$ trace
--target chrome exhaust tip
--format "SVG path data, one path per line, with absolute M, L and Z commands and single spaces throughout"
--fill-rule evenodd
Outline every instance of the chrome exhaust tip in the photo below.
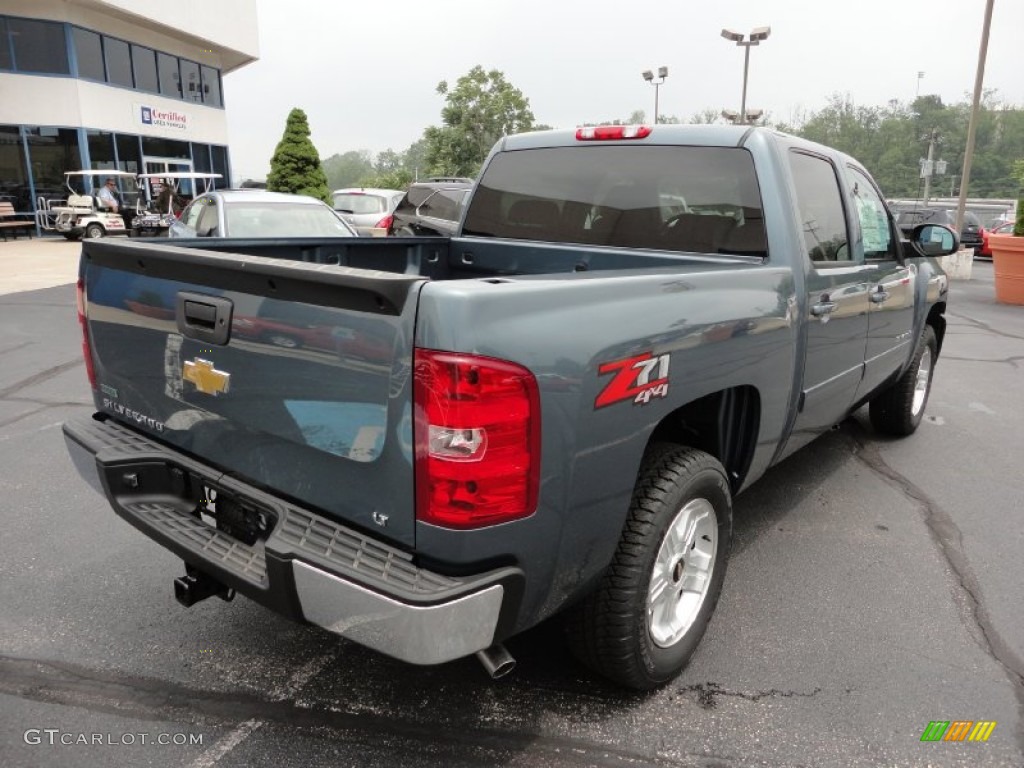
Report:
M 503 644 L 497 643 L 486 649 L 477 652 L 476 656 L 492 679 L 496 680 L 505 676 L 515 668 L 516 662 Z

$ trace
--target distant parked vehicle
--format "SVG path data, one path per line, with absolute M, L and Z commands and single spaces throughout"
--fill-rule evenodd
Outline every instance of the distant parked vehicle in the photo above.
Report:
M 1014 222 L 1008 221 L 997 226 L 991 230 L 982 229 L 982 246 L 975 253 L 975 257 L 992 258 L 992 253 L 989 238 L 990 234 L 1010 234 L 1013 232 Z
M 333 207 L 352 228 L 361 236 L 385 236 L 391 225 L 391 216 L 404 193 L 400 190 L 369 188 L 350 188 L 333 191 Z
M 462 210 L 474 183 L 472 179 L 457 177 L 430 178 L 412 184 L 394 212 L 393 220 L 388 234 L 394 236 L 451 236 L 455 234 L 461 217 Z
M 956 211 L 933 206 L 899 203 L 892 207 L 896 222 L 905 237 L 909 237 L 915 227 L 924 224 L 941 224 L 956 231 Z M 964 211 L 963 227 L 960 232 L 960 241 L 963 248 L 977 252 L 983 246 L 982 233 L 983 229 L 980 219 L 972 212 Z
M 167 236 L 171 225 L 191 198 L 182 196 L 181 187 L 183 182 L 197 194 L 203 194 L 211 191 L 215 181 L 222 178 L 221 174 L 197 172 L 169 172 L 165 173 L 140 174 L 138 178 L 139 194 L 136 206 L 136 213 L 131 224 L 130 236 Z M 146 189 L 159 189 L 159 193 L 151 195 L 154 199 L 147 201 Z
M 169 235 L 174 238 L 215 237 L 248 238 L 305 237 L 354 237 L 356 232 L 329 206 L 313 197 L 254 190 L 224 190 L 211 192 L 197 197 L 170 226 Z

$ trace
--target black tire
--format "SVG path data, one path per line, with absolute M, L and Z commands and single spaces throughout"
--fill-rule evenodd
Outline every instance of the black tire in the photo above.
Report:
M 715 458 L 699 450 L 671 444 L 656 444 L 648 450 L 639 474 L 623 533 L 612 561 L 597 588 L 569 612 L 566 624 L 570 648 L 583 663 L 620 685 L 639 690 L 650 690 L 673 679 L 686 665 L 703 636 L 719 598 L 727 566 L 732 533 L 732 509 L 731 494 L 725 470 Z M 708 587 L 681 628 L 679 636 L 655 640 L 656 619 L 648 614 L 651 585 L 660 554 L 673 551 L 668 541 L 669 525 L 694 505 L 709 504 L 715 515 L 705 523 L 716 536 L 697 536 L 715 549 L 706 578 Z M 696 542 L 683 548 L 685 555 L 669 554 L 671 577 L 663 580 L 670 603 L 681 606 L 682 585 Z M 671 597 L 678 587 L 678 597 Z
M 66 240 L 74 242 L 80 240 L 80 235 L 72 234 L 68 233 L 63 235 Z
M 103 237 L 105 235 L 105 231 L 102 225 L 93 222 L 86 227 L 83 233 L 83 238 L 88 239 L 94 239 Z
M 869 403 L 869 416 L 874 429 L 880 433 L 895 436 L 907 436 L 916 431 L 923 417 L 930 392 L 935 364 L 938 353 L 936 337 L 932 328 L 926 325 L 918 343 L 911 364 L 898 380 L 874 397 Z

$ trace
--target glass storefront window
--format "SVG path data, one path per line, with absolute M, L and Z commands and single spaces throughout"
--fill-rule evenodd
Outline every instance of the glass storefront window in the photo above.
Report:
M 211 145 L 212 161 L 212 172 L 221 174 L 222 178 L 214 182 L 217 189 L 229 188 L 231 185 L 230 181 L 227 148 L 223 146 Z
M 67 196 L 64 184 L 64 173 L 68 171 L 81 170 L 81 157 L 78 141 L 78 131 L 73 129 L 39 127 L 25 129 L 29 152 L 29 158 L 35 187 L 36 197 L 45 197 L 49 199 L 63 199 Z
M 180 62 L 183 93 L 183 97 L 186 101 L 201 102 L 202 96 L 200 89 L 200 68 L 197 63 L 183 59 Z
M 137 89 L 154 93 L 158 92 L 158 83 L 155 53 L 152 49 L 136 45 L 131 46 L 133 68 L 135 79 L 135 85 Z
M 202 77 L 203 97 L 204 103 L 210 106 L 221 107 L 222 103 L 220 80 L 218 71 L 214 68 L 202 65 L 201 70 Z
M 112 133 L 89 130 L 87 136 L 90 165 L 90 169 L 116 169 L 113 135 Z
M 100 34 L 76 27 L 71 30 L 74 45 L 79 77 L 104 82 L 105 74 L 102 45 Z
M 108 82 L 131 88 L 133 84 L 132 69 L 129 45 L 123 41 L 108 37 L 104 37 L 104 48 Z
M 33 211 L 31 191 L 29 185 L 22 143 L 18 126 L 0 126 L 0 202 L 11 202 L 16 212 L 29 212 Z
M 177 98 L 181 98 L 180 76 L 177 56 L 176 57 L 163 53 L 158 53 L 159 92 L 163 95 Z
M 12 60 L 8 33 L 6 19 L 0 17 L 0 70 L 9 70 L 13 68 L 13 64 Z
M 61 23 L 18 18 L 8 18 L 7 23 L 13 45 L 14 63 L 18 71 L 57 74 L 70 74 L 64 27 Z
M 191 160 L 188 142 L 152 137 L 143 137 L 142 140 L 144 156 L 149 157 L 171 158 Z
M 212 166 L 209 145 L 194 143 L 191 145 L 194 171 L 198 172 L 207 173 L 212 172 Z
M 97 33 L 91 30 L 59 22 L 0 16 L 0 71 L 71 75 L 70 56 L 75 58 L 77 77 L 212 106 L 223 108 L 223 89 L 220 70 L 143 46 Z M 70 29 L 71 49 L 67 45 L 66 29 Z
M 141 172 L 141 160 L 138 137 L 131 135 L 119 135 L 116 136 L 116 143 L 118 155 L 118 166 L 119 170 L 137 174 Z

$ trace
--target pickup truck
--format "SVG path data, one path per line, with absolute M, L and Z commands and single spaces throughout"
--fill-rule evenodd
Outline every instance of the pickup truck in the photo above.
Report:
M 562 611 L 570 647 L 597 672 L 626 687 L 650 690 L 682 670 L 705 631 L 722 588 L 732 536 L 732 499 L 781 460 L 867 403 L 877 431 L 908 436 L 922 419 L 946 325 L 947 279 L 935 258 L 957 249 L 956 233 L 937 225 L 921 226 L 903 240 L 868 172 L 848 155 L 764 128 L 660 125 L 595 127 L 506 136 L 490 152 L 454 238 L 185 240 L 174 243 L 94 241 L 83 244 L 78 292 L 83 348 L 97 413 L 64 424 L 65 441 L 76 467 L 122 518 L 184 560 L 186 573 L 173 583 L 182 604 L 238 594 L 411 664 L 436 664 L 476 654 L 494 677 L 515 665 L 502 641 Z

